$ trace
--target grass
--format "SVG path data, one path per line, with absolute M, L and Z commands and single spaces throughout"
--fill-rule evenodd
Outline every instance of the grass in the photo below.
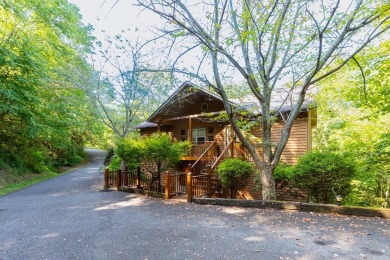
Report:
M 49 172 L 37 174 L 38 173 L 28 173 L 21 175 L 16 175 L 2 171 L 1 173 L 0 171 L 1 176 L 0 177 L 0 196 L 2 196 L 9 193 L 32 185 L 41 182 L 51 179 L 60 175 L 54 172 Z
M 21 173 L 20 170 L 14 169 L 0 170 L 0 197 L 7 194 L 44 181 L 54 178 L 58 176 L 62 173 L 68 172 L 68 171 L 79 167 L 85 165 L 89 162 L 89 158 L 87 158 L 78 164 L 71 167 L 61 167 L 57 169 L 58 173 L 50 171 L 43 173 L 31 173 L 25 172 Z

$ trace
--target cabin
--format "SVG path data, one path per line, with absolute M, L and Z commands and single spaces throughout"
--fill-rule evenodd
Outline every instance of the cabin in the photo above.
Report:
M 187 140 L 193 143 L 192 150 L 186 155 L 182 157 L 181 161 L 176 170 L 180 172 L 190 172 L 195 176 L 204 173 L 208 166 L 213 171 L 224 158 L 231 157 L 241 157 L 251 162 L 250 154 L 244 149 L 232 130 L 229 121 L 223 116 L 224 110 L 222 99 L 219 95 L 198 87 L 189 82 L 184 82 L 146 121 L 134 127 L 139 130 L 141 135 L 148 135 L 159 131 L 168 133 L 176 140 Z M 316 123 L 316 116 L 315 109 L 309 109 L 305 103 L 293 126 L 290 137 L 281 159 L 284 163 L 295 164 L 299 156 L 311 149 L 312 139 L 312 130 Z M 255 175 L 248 183 L 247 187 L 240 192 L 241 196 L 250 199 L 262 199 L 261 191 L 256 188 Z M 261 129 L 258 123 L 246 133 L 251 141 L 256 145 L 258 154 L 262 154 L 261 139 Z M 278 142 L 281 136 L 281 130 L 284 122 L 279 118 L 272 127 L 272 142 Z M 230 101 L 232 107 L 246 111 L 255 118 L 257 109 L 251 104 L 238 104 Z M 281 109 L 285 113 L 289 112 L 288 106 Z

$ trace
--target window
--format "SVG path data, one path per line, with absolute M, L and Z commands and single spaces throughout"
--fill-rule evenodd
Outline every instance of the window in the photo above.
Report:
M 186 130 L 181 130 L 181 135 L 185 135 L 186 134 Z
M 192 132 L 192 142 L 195 144 L 201 144 L 205 142 L 206 140 L 206 132 L 205 128 L 202 128 L 198 129 L 193 129 Z

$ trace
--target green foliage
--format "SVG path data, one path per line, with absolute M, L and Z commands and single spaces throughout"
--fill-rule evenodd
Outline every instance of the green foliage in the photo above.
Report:
M 172 140 L 168 134 L 164 133 L 155 133 L 151 135 L 146 137 L 142 137 L 140 146 L 141 148 L 141 161 L 144 168 L 154 175 L 159 174 L 163 171 L 175 166 L 180 160 L 183 155 L 187 154 L 191 147 L 191 143 L 187 141 L 182 142 L 180 141 Z
M 85 136 L 93 136 L 96 128 L 96 116 L 92 111 L 85 93 L 78 89 L 78 85 L 85 84 L 84 74 L 88 74 L 89 66 L 83 58 L 90 46 L 88 28 L 81 24 L 81 17 L 76 7 L 64 0 L 48 1 L 27 0 L 17 1 L 0 1 L 0 152 L 0 159 L 7 165 L 37 172 L 45 171 L 51 168 L 63 165 L 72 165 L 82 160 Z
M 370 50 L 370 49 L 358 56 L 357 60 L 362 68 L 366 81 L 364 86 L 361 71 L 357 70 L 357 65 L 351 63 L 351 66 L 355 66 L 353 76 L 350 80 L 352 85 L 347 92 L 349 99 L 352 100 L 357 107 L 365 109 L 369 109 L 374 116 L 383 115 L 390 112 L 390 104 L 387 99 L 390 95 L 390 91 L 389 87 L 390 81 L 389 73 L 390 69 L 390 61 L 388 58 L 388 54 L 390 51 L 390 41 L 388 40 L 379 45 Z
M 390 134 L 387 133 L 381 136 L 378 142 L 374 144 L 374 148 L 372 152 L 368 154 L 365 161 L 361 164 L 357 175 L 352 182 L 352 191 L 347 198 L 347 202 L 350 204 L 365 206 L 380 207 L 386 208 L 390 207 Z
M 318 203 L 325 203 L 334 202 L 336 195 L 346 196 L 350 190 L 350 183 L 354 174 L 354 168 L 352 162 L 344 156 L 327 151 L 319 152 L 314 151 L 307 153 L 299 159 L 298 163 L 294 169 L 296 173 L 293 179 L 296 186 L 305 189 L 308 193 L 309 197 L 313 199 Z
M 155 133 L 149 136 L 145 136 L 138 138 L 124 138 L 118 142 L 116 152 L 117 157 L 113 159 L 112 163 L 110 165 L 112 168 L 116 166 L 118 170 L 118 163 L 120 166 L 120 160 L 124 160 L 129 167 L 133 169 L 141 164 L 143 169 L 152 175 L 152 182 L 159 178 L 161 173 L 171 167 L 175 167 L 180 160 L 180 158 L 188 152 L 191 147 L 191 143 L 187 141 L 182 142 L 180 141 L 172 140 L 168 134 L 164 133 Z
M 280 163 L 276 168 L 274 174 L 274 178 L 276 182 L 288 182 L 294 178 L 295 174 L 295 166 L 291 165 L 288 165 L 284 163 Z
M 107 154 L 105 158 L 104 163 L 105 166 L 109 165 L 112 160 L 113 157 L 115 153 L 115 151 L 113 147 L 110 147 L 107 152 Z
M 238 190 L 242 189 L 246 186 L 248 178 L 255 173 L 254 167 L 251 163 L 235 158 L 229 158 L 225 160 L 218 166 L 217 171 L 218 175 L 223 187 L 230 189 L 231 193 L 231 198 L 235 198 Z
M 113 171 L 117 170 L 121 168 L 121 163 L 122 159 L 119 156 L 115 155 L 111 158 L 109 165 L 108 163 L 107 167 L 108 169 L 112 171 Z
M 126 139 L 122 139 L 117 143 L 117 147 L 116 152 L 117 157 L 115 157 L 113 161 L 110 165 L 112 167 L 117 166 L 119 160 L 119 166 L 120 166 L 120 161 L 123 160 L 126 164 L 126 165 L 130 170 L 134 170 L 135 169 L 139 166 L 141 162 L 142 148 L 142 144 L 139 138 L 124 138 Z M 115 168 L 117 169 L 121 167 Z
M 390 207 L 389 198 L 389 187 L 388 174 L 389 161 L 385 151 L 390 147 L 386 137 L 390 131 L 389 123 L 390 117 L 388 105 L 388 74 L 390 66 L 388 56 L 390 41 L 385 41 L 373 49 L 369 49 L 357 57 L 365 76 L 365 86 L 360 69 L 355 62 L 350 62 L 343 71 L 323 82 L 316 98 L 318 106 L 318 125 L 313 137 L 315 148 L 319 150 L 343 151 L 354 158 L 356 173 L 351 183 L 351 191 L 345 199 L 346 204 L 379 207 Z

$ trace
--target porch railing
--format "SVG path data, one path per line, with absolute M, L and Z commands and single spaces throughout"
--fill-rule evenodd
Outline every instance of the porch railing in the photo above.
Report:
M 213 162 L 217 157 L 217 143 L 215 139 L 214 141 L 210 143 L 208 147 L 203 152 L 199 157 L 194 163 L 191 167 L 191 171 L 194 175 L 198 175 L 201 174 L 202 170 L 209 164 L 212 164 Z
M 226 158 L 231 157 L 241 157 L 246 155 L 246 150 L 242 148 L 241 143 L 237 141 L 230 141 L 226 146 L 225 148 L 218 157 L 213 163 L 212 165 L 212 169 L 216 169 L 216 168 L 219 164 L 222 161 Z
M 207 141 L 199 143 L 194 143 L 192 146 L 192 152 L 191 150 L 192 155 L 197 157 L 202 155 L 210 147 L 213 142 L 214 141 Z

